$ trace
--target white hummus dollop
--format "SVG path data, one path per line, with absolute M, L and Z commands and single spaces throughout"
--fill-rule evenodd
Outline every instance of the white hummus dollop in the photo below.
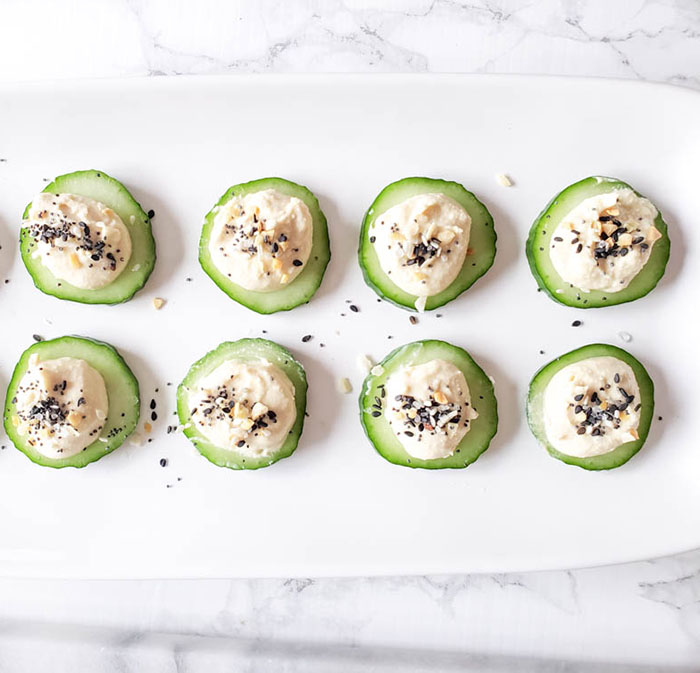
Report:
M 293 281 L 305 268 L 311 252 L 313 240 L 313 220 L 308 207 L 301 199 L 286 195 L 272 188 L 261 191 L 233 197 L 219 208 L 215 216 L 209 241 L 208 248 L 212 262 L 220 272 L 233 282 L 248 290 L 267 292 L 279 290 Z
M 650 201 L 637 195 L 630 189 L 622 189 L 596 195 L 584 200 L 563 218 L 552 233 L 549 252 L 553 266 L 563 280 L 584 292 L 596 290 L 612 293 L 625 289 L 648 261 L 654 244 L 662 235 L 653 224 L 658 212 Z
M 288 377 L 280 368 L 265 359 L 248 362 L 229 360 L 224 362 L 200 380 L 189 393 L 189 399 L 192 421 L 200 432 L 216 446 L 247 457 L 269 457 L 282 447 L 296 419 L 295 392 L 294 386 Z
M 444 194 L 428 193 L 411 197 L 377 216 L 370 227 L 369 235 L 382 269 L 399 288 L 410 294 L 420 297 L 434 296 L 444 290 L 455 280 L 461 269 L 468 251 L 471 222 L 471 217 L 459 203 Z
M 610 453 L 623 443 L 637 440 L 642 406 L 638 383 L 631 367 L 616 357 L 602 356 L 585 359 L 562 368 L 552 378 L 544 391 L 543 406 L 544 425 L 548 442 L 558 451 L 567 455 L 584 458 Z
M 103 203 L 87 197 L 70 194 L 57 194 L 42 192 L 34 198 L 23 226 L 27 228 L 37 244 L 33 254 L 56 278 L 81 289 L 100 289 L 110 284 L 121 274 L 131 257 L 132 245 L 129 231 L 117 213 Z
M 384 414 L 393 432 L 408 454 L 415 458 L 426 460 L 445 458 L 453 455 L 459 444 L 470 428 L 470 422 L 479 416 L 471 404 L 470 391 L 463 373 L 450 361 L 435 359 L 419 365 L 410 365 L 402 367 L 388 377 L 386 384 L 386 395 L 387 403 Z
M 35 354 L 30 357 L 29 365 L 19 383 L 14 400 L 16 415 L 12 422 L 27 443 L 44 456 L 59 459 L 74 456 L 96 440 L 105 424 L 109 409 L 106 387 L 102 375 L 85 360 L 67 357 L 41 361 Z

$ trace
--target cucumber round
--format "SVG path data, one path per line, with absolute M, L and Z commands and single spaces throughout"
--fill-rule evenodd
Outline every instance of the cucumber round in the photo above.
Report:
M 88 304 L 117 304 L 128 300 L 145 285 L 153 269 L 156 259 L 155 244 L 149 217 L 123 184 L 101 171 L 91 170 L 82 170 L 59 176 L 44 188 L 43 192 L 72 194 L 94 199 L 108 206 L 119 215 L 131 235 L 132 253 L 127 265 L 119 275 L 107 286 L 96 289 L 86 289 L 78 288 L 54 276 L 40 260 L 32 257 L 37 243 L 26 227 L 22 228 L 20 234 L 20 247 L 22 259 L 34 282 L 35 286 L 43 292 L 58 298 Z M 27 217 L 31 202 L 25 210 L 23 218 Z
M 493 264 L 496 252 L 496 234 L 493 219 L 485 205 L 459 183 L 424 177 L 408 177 L 388 185 L 377 196 L 365 214 L 361 229 L 358 255 L 365 282 L 382 298 L 398 306 L 416 311 L 415 303 L 418 297 L 410 294 L 398 287 L 382 269 L 369 233 L 370 228 L 377 217 L 398 204 L 414 196 L 429 193 L 438 193 L 450 197 L 462 206 L 471 217 L 469 247 L 473 252 L 467 255 L 461 270 L 453 282 L 441 292 L 427 298 L 425 310 L 432 310 L 450 302 L 474 284 Z
M 550 201 L 534 222 L 530 230 L 526 245 L 526 252 L 531 271 L 541 289 L 557 302 L 569 306 L 580 308 L 595 308 L 620 304 L 638 299 L 649 293 L 657 284 L 663 275 L 670 255 L 670 243 L 666 224 L 660 211 L 653 222 L 663 237 L 655 242 L 647 262 L 626 288 L 618 292 L 607 292 L 596 290 L 584 292 L 562 279 L 553 266 L 549 254 L 552 234 L 561 220 L 582 201 L 598 194 L 624 189 L 632 189 L 639 197 L 643 196 L 626 183 L 616 178 L 593 176 L 579 181 L 565 188 Z
M 369 374 L 364 381 L 359 401 L 361 422 L 367 436 L 378 453 L 389 462 L 407 467 L 432 469 L 463 468 L 474 462 L 488 447 L 497 430 L 498 420 L 496 398 L 491 380 L 464 349 L 441 340 L 422 340 L 403 345 L 390 353 L 380 364 L 383 370 L 381 374 Z M 472 406 L 480 415 L 471 422 L 471 426 L 451 457 L 426 460 L 415 458 L 408 454 L 392 431 L 382 411 L 377 416 L 377 399 L 383 407 L 385 385 L 390 375 L 402 366 L 422 364 L 434 359 L 442 359 L 453 363 L 465 376 L 470 392 Z
M 320 207 L 317 199 L 308 188 L 285 179 L 272 177 L 260 179 L 230 187 L 205 217 L 199 245 L 199 261 L 203 269 L 219 288 L 237 302 L 261 314 L 269 314 L 280 311 L 290 310 L 304 303 L 308 303 L 319 287 L 330 259 L 330 245 L 326 218 Z M 264 292 L 248 290 L 233 282 L 214 265 L 209 252 L 209 241 L 217 210 L 235 196 L 238 197 L 272 188 L 291 197 L 296 197 L 305 203 L 311 213 L 313 228 L 312 247 L 309 258 L 304 269 L 295 279 L 282 289 L 270 292 Z
M 80 468 L 103 457 L 120 446 L 136 428 L 140 413 L 140 402 L 138 381 L 123 358 L 114 347 L 106 343 L 83 337 L 65 336 L 36 343 L 23 352 L 15 368 L 7 390 L 4 411 L 4 427 L 6 433 L 16 447 L 31 460 L 40 465 L 56 468 L 71 467 Z M 47 360 L 68 357 L 84 360 L 102 375 L 107 391 L 109 408 L 108 415 L 100 435 L 105 441 L 97 439 L 76 455 L 67 458 L 57 459 L 46 457 L 29 445 L 17 431 L 12 422 L 16 412 L 14 400 L 20 381 L 28 369 L 29 358 L 36 353 L 41 360 Z
M 246 338 L 233 342 L 224 342 L 193 364 L 178 388 L 177 395 L 177 409 L 180 422 L 184 427 L 184 434 L 188 437 L 203 456 L 216 465 L 233 469 L 256 469 L 268 466 L 291 455 L 296 449 L 303 429 L 306 409 L 307 382 L 304 368 L 287 349 L 269 340 L 258 338 Z M 206 376 L 223 363 L 230 360 L 246 362 L 255 361 L 264 359 L 275 365 L 285 373 L 294 386 L 295 394 L 296 419 L 285 442 L 273 456 L 253 458 L 236 453 L 235 449 L 213 445 L 198 429 L 192 421 L 189 405 L 189 390 L 202 378 Z
M 616 346 L 601 343 L 587 345 L 564 354 L 542 367 L 534 376 L 530 384 L 527 402 L 527 415 L 528 423 L 533 434 L 552 456 L 565 463 L 589 470 L 606 470 L 618 467 L 625 463 L 641 449 L 648 435 L 653 416 L 654 406 L 654 388 L 652 380 L 643 365 L 628 352 Z M 559 370 L 573 363 L 590 358 L 608 356 L 621 360 L 630 366 L 633 371 L 639 387 L 642 406 L 638 431 L 639 439 L 621 445 L 609 453 L 586 458 L 572 456 L 559 452 L 548 442 L 544 426 L 543 411 L 543 402 L 544 392 L 551 379 Z

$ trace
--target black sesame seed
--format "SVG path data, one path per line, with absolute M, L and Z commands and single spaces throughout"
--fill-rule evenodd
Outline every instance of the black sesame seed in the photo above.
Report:
M 359 312 L 359 308 L 356 305 L 352 304 L 349 307 L 351 311 L 356 313 Z
M 306 343 L 312 339 L 312 335 L 308 334 L 302 337 L 302 342 Z
M 154 423 L 156 421 L 158 417 L 156 412 L 154 410 L 151 414 L 151 419 Z
M 237 442 L 237 447 L 241 448 L 242 447 L 245 445 L 245 440 L 241 440 Z
M 161 458 L 159 462 L 159 463 L 161 467 L 165 467 L 167 464 L 167 459 L 165 458 Z
M 299 267 L 303 265 L 303 263 L 302 261 L 298 259 L 294 259 L 292 263 L 295 267 Z
M 582 325 L 582 321 L 578 320 L 576 320 L 572 322 L 571 326 L 574 327 L 578 327 Z
M 152 209 L 150 209 L 147 214 L 147 215 L 149 219 L 153 219 L 155 216 L 155 211 Z
M 370 414 L 374 417 L 378 417 L 381 416 L 381 412 L 378 411 L 374 411 Z
M 149 406 L 150 409 L 153 410 L 156 408 L 156 403 L 155 399 L 151 399 Z
M 418 320 L 416 316 L 411 315 L 409 318 L 410 323 L 413 325 L 414 325 L 418 323 Z
M 33 334 L 32 336 L 34 340 L 34 341 L 39 342 L 43 341 L 44 339 L 43 337 L 37 334 Z

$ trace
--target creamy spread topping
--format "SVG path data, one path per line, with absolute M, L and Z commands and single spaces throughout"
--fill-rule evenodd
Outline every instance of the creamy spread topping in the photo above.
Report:
M 28 369 L 21 379 L 14 398 L 15 414 L 11 421 L 26 443 L 45 456 L 51 458 L 68 458 L 80 452 L 97 439 L 105 424 L 108 412 L 108 398 L 104 380 L 101 374 L 84 360 L 69 357 L 40 361 L 35 353 L 30 357 Z
M 127 228 L 117 213 L 103 203 L 87 197 L 70 194 L 55 194 L 42 192 L 33 200 L 24 225 L 36 242 L 36 248 L 33 254 L 55 277 L 81 289 L 99 289 L 113 282 L 125 268 L 131 256 L 132 247 L 130 235 Z
M 548 441 L 557 450 L 564 454 L 579 457 L 589 457 L 601 455 L 612 451 L 622 444 L 639 438 L 637 431 L 642 407 L 639 389 L 633 369 L 626 363 L 609 355 L 585 359 L 562 368 L 552 378 L 545 389 L 543 403 L 543 413 L 545 429 Z
M 289 196 L 273 189 L 268 189 L 240 196 L 235 196 L 219 208 L 215 216 L 209 242 L 209 251 L 212 261 L 219 271 L 233 282 L 249 290 L 265 292 L 275 291 L 291 283 L 304 269 L 311 253 L 313 234 L 312 216 L 306 204 L 300 199 Z
M 471 222 L 470 214 L 458 203 L 446 195 L 437 193 L 416 195 L 398 204 L 375 218 L 369 231 L 370 241 L 374 246 L 381 268 L 400 289 L 419 297 L 433 296 L 445 289 L 454 281 L 461 269 L 468 251 Z
M 252 362 L 229 360 L 224 362 L 197 383 L 195 388 L 189 391 L 189 401 L 192 420 L 200 432 L 216 446 L 249 457 L 267 457 L 273 454 L 283 445 L 296 419 L 295 392 L 293 384 L 283 371 L 267 360 L 262 359 Z
M 595 195 L 581 202 L 562 219 L 552 234 L 549 254 L 554 267 L 563 280 L 584 292 L 595 290 L 613 293 L 625 289 L 648 261 L 654 242 L 662 236 L 653 224 L 658 212 L 650 200 L 637 196 L 630 188 Z
M 440 359 L 435 359 L 423 364 L 403 367 L 390 375 L 386 383 L 384 400 L 378 397 L 375 401 L 376 408 L 381 409 L 385 400 L 385 416 L 394 434 L 410 456 L 425 460 L 444 458 L 453 455 L 460 442 L 470 428 L 470 422 L 479 416 L 471 404 L 470 392 L 464 374 L 451 362 Z

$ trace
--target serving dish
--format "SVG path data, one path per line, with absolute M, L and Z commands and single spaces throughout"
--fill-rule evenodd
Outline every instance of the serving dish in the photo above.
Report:
M 524 570 L 595 565 L 646 558 L 700 546 L 700 457 L 696 431 L 699 327 L 696 294 L 700 279 L 697 178 L 700 161 L 700 95 L 668 86 L 604 80 L 497 76 L 381 76 L 262 76 L 138 79 L 4 85 L 0 90 L 0 302 L 0 388 L 5 389 L 18 355 L 38 336 L 87 335 L 116 345 L 140 380 L 144 422 L 155 399 L 157 418 L 139 446 L 132 442 L 82 470 L 50 470 L 35 466 L 0 437 L 0 575 L 101 578 L 362 575 Z M 584 312 L 556 304 L 538 292 L 523 250 L 529 227 L 550 196 L 577 179 L 594 174 L 619 175 L 652 199 L 666 216 L 672 243 L 670 266 L 656 290 L 638 302 Z M 16 239 L 23 210 L 44 178 L 91 166 L 118 175 L 146 210 L 151 209 L 159 259 L 148 283 L 130 302 L 117 306 L 86 306 L 58 300 L 36 290 L 21 263 Z M 425 471 L 400 468 L 380 459 L 363 435 L 356 404 L 364 374 L 355 366 L 358 353 L 378 361 L 402 342 L 440 338 L 466 348 L 495 381 L 500 427 L 489 450 L 467 470 Z M 498 250 L 493 268 L 457 300 L 410 323 L 408 312 L 380 301 L 363 281 L 355 252 L 363 214 L 381 186 L 407 175 L 437 176 L 467 184 L 494 216 Z M 332 257 L 322 285 L 309 305 L 263 317 L 228 299 L 198 268 L 197 247 L 203 217 L 228 185 L 277 174 L 310 187 L 328 218 Z M 290 349 L 308 371 L 308 419 L 296 454 L 272 467 L 248 473 L 217 468 L 201 457 L 183 435 L 173 431 L 176 387 L 193 361 L 222 341 L 265 335 Z M 551 459 L 528 432 L 524 409 L 527 386 L 535 370 L 555 356 L 591 341 L 618 344 L 643 361 L 656 385 L 656 415 L 646 447 L 623 468 L 609 473 L 586 473 Z M 351 395 L 337 392 L 337 380 L 347 375 L 355 386 Z M 515 183 L 506 189 L 494 177 L 506 172 Z M 159 312 L 151 305 L 154 296 L 167 300 Z

